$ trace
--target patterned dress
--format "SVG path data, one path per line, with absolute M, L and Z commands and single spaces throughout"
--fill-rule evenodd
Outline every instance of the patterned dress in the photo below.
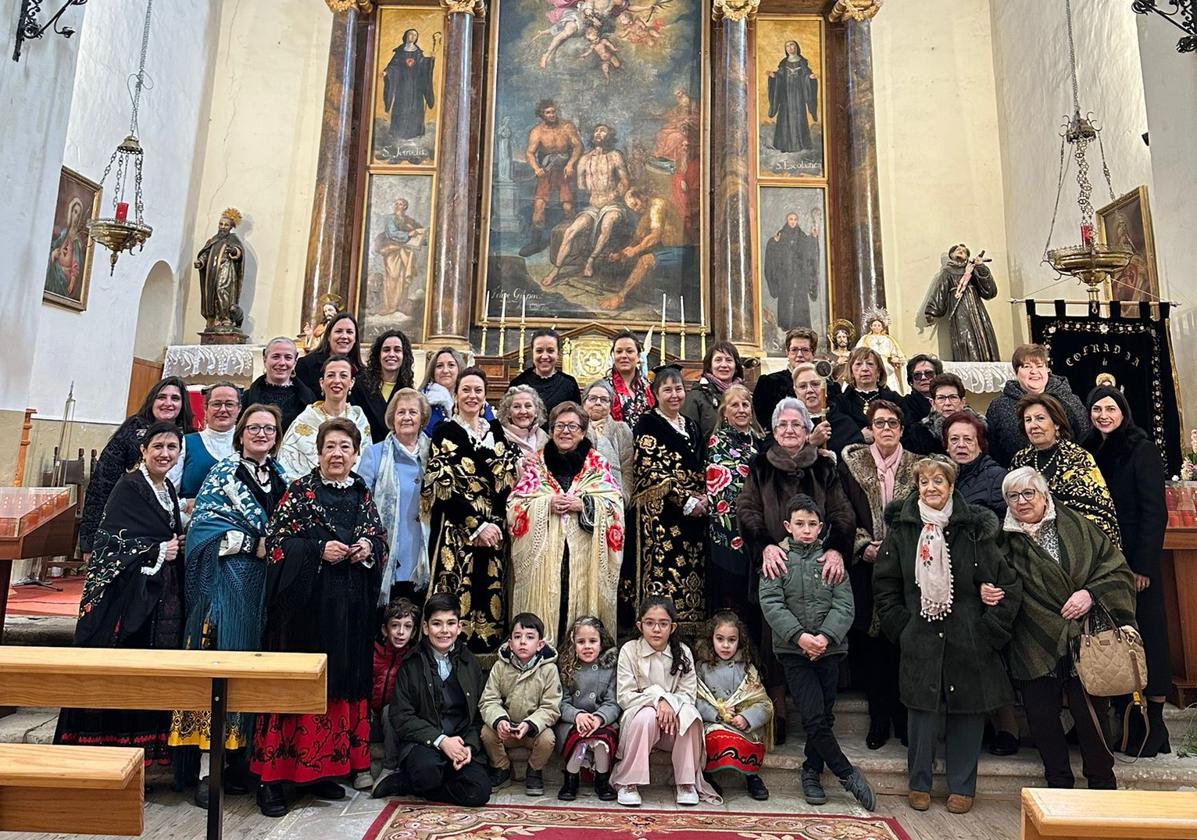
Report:
M 1115 507 L 1106 482 L 1092 455 L 1080 446 L 1069 440 L 1060 440 L 1047 450 L 1040 451 L 1030 445 L 1014 454 L 1010 466 L 1011 470 L 1024 466 L 1031 466 L 1044 476 L 1056 501 L 1069 507 L 1088 518 L 1104 532 L 1116 547 L 1122 546 Z
M 617 395 L 612 406 L 611 415 L 613 419 L 624 422 L 633 431 L 641 417 L 655 406 L 656 401 L 646 379 L 638 371 L 630 386 L 626 385 L 622 376 L 612 369 L 607 377 Z
M 705 477 L 710 512 L 709 531 L 711 567 L 708 576 L 713 582 L 725 580 L 733 586 L 709 586 L 708 597 L 710 610 L 725 607 L 741 609 L 748 596 L 747 582 L 750 572 L 750 566 L 736 520 L 736 500 L 742 490 L 749 471 L 749 464 L 758 452 L 760 439 L 753 431 L 742 432 L 725 423 L 718 427 L 708 441 L 708 453 Z
M 684 424 L 685 434 L 656 410 L 643 415 L 634 430 L 636 487 L 633 503 L 637 507 L 638 551 L 636 596 L 637 610 L 645 598 L 658 595 L 672 599 L 679 615 L 680 630 L 691 639 L 701 630 L 706 617 L 704 586 L 707 522 L 706 517 L 684 515 L 685 506 L 690 498 L 706 496 L 707 490 L 704 474 L 706 447 L 695 422 L 679 414 L 679 422 Z
M 463 635 L 471 651 L 484 653 L 495 652 L 506 637 L 506 544 L 495 548 L 472 545 L 473 536 L 486 523 L 494 524 L 506 533 L 506 497 L 518 479 L 519 449 L 509 444 L 498 421 L 486 421 L 482 435 L 467 430 L 457 419 L 442 421 L 433 431 L 421 495 L 422 515 L 430 524 L 429 559 L 431 570 L 431 594 L 448 593 L 460 598 Z

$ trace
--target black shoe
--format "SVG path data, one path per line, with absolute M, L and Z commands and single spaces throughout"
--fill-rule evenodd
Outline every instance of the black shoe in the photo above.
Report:
M 721 796 L 723 793 L 721 785 L 716 781 L 711 773 L 703 772 L 703 777 L 715 792 L 717 794 Z
M 209 808 L 209 777 L 205 777 L 198 780 L 193 799 L 195 806 L 205 810 Z
M 319 799 L 333 801 L 344 799 L 346 795 L 345 787 L 338 782 L 331 779 L 323 779 L 304 786 L 304 790 L 314 797 Z
M 821 783 L 821 774 L 809 768 L 803 767 L 801 773 L 801 783 L 804 799 L 808 804 L 817 805 L 825 804 L 827 800 L 826 792 Z
M 865 739 L 866 745 L 870 750 L 876 750 L 881 748 L 887 743 L 890 733 L 890 725 L 888 721 L 878 720 L 875 719 L 870 721 L 869 729 Z
M 566 771 L 564 774 L 564 780 L 562 786 L 559 790 L 557 796 L 558 800 L 563 801 L 572 801 L 576 800 L 579 789 L 579 774 Z
M 774 718 L 774 742 L 775 746 L 781 746 L 785 744 L 787 737 L 787 733 L 786 718 Z
M 529 796 L 540 796 L 544 795 L 544 780 L 542 770 L 536 770 L 529 767 L 526 772 L 525 779 L 525 793 Z
M 596 773 L 594 782 L 595 792 L 599 800 L 604 801 L 614 801 L 617 797 L 617 792 L 610 783 L 610 772 L 606 773 Z
M 285 815 L 289 810 L 281 783 L 265 783 L 260 786 L 257 793 L 257 803 L 263 816 L 274 818 L 279 818 Z
M 487 769 L 492 791 L 501 789 L 510 784 L 511 776 L 509 768 L 496 768 L 492 767 Z
M 396 770 L 384 771 L 384 775 L 375 783 L 371 793 L 371 798 L 378 799 L 400 796 L 406 792 L 406 788 L 403 782 L 402 775 Z
M 769 792 L 765 784 L 759 775 L 751 774 L 746 776 L 746 788 L 749 795 L 752 799 L 759 801 L 764 801 L 769 799 Z
M 1148 758 L 1154 757 L 1160 754 L 1169 754 L 1171 750 L 1169 740 L 1169 733 L 1163 717 L 1164 702 L 1148 701 L 1147 708 L 1148 721 L 1150 725 L 1150 730 L 1143 741 L 1141 753 L 1137 743 L 1133 751 L 1128 744 L 1127 754 Z
M 846 791 L 853 795 L 860 805 L 869 811 L 874 811 L 876 804 L 876 800 L 874 792 L 865 778 L 858 769 L 854 768 L 848 775 L 840 779 L 840 783 Z
M 998 731 L 991 741 L 989 748 L 989 752 L 995 756 L 1008 756 L 1017 754 L 1020 746 L 1019 738 L 1015 734 L 1004 731 Z

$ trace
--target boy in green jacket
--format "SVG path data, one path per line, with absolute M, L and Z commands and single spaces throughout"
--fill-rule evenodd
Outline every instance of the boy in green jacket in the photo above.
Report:
M 820 778 L 824 766 L 830 768 L 845 789 L 870 811 L 875 808 L 875 795 L 864 776 L 845 756 L 832 730 L 833 714 L 840 664 L 848 650 L 846 638 L 854 616 L 854 603 L 849 578 L 831 586 L 823 580 L 822 565 L 824 552 L 822 543 L 823 515 L 817 502 L 808 495 L 798 495 L 788 502 L 785 529 L 789 536 L 781 547 L 787 552 L 786 571 L 774 580 L 762 575 L 758 594 L 762 613 L 772 632 L 774 651 L 783 666 L 789 689 L 799 709 L 806 734 L 805 759 L 801 775 L 803 793 L 808 804 L 825 804 L 827 797 Z

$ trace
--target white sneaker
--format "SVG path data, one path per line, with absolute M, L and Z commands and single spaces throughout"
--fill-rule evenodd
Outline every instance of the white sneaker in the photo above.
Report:
M 694 806 L 699 804 L 699 796 L 695 785 L 691 784 L 684 784 L 676 786 L 676 804 L 684 806 Z
M 631 807 L 638 807 L 642 804 L 642 800 L 636 785 L 624 785 L 619 788 L 617 796 L 617 800 L 620 805 Z
M 354 777 L 352 783 L 353 788 L 360 791 L 371 790 L 374 785 L 373 777 L 369 771 L 360 771 Z

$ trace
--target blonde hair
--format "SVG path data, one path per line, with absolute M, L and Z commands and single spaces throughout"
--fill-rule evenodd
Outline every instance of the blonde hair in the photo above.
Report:
M 420 425 L 422 429 L 428 422 L 431 415 L 431 405 L 425 396 L 413 388 L 408 387 L 400 389 L 394 393 L 388 403 L 384 417 L 385 426 L 392 431 L 394 420 L 398 405 L 402 401 L 414 401 L 418 403 L 420 412 Z
M 924 476 L 930 477 L 935 472 L 941 473 L 948 481 L 950 485 L 955 486 L 957 471 L 955 464 L 947 459 L 928 457 L 919 460 L 913 467 L 913 476 L 916 483 Z
M 739 383 L 735 383 L 726 388 L 721 398 L 717 411 L 718 420 L 720 423 L 727 422 L 727 412 L 732 396 L 740 396 L 752 403 L 752 395 L 750 390 L 744 385 Z M 755 416 L 752 423 L 755 427 Z

